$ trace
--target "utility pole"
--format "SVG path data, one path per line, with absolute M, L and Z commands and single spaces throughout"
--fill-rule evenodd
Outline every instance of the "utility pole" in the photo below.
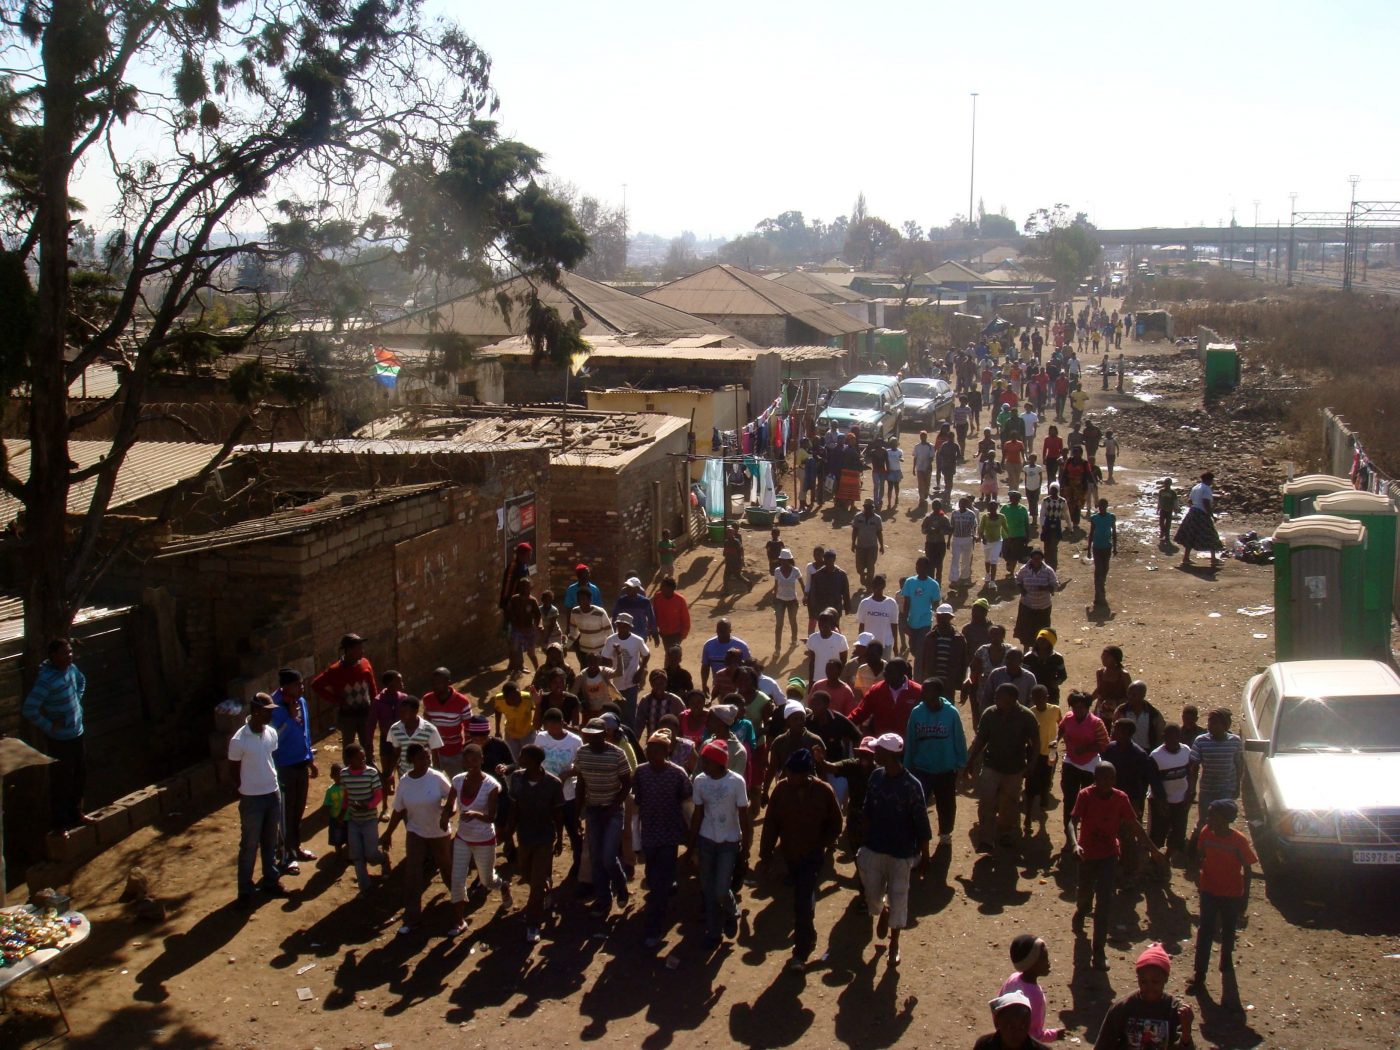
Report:
M 975 174 L 976 122 L 976 102 L 979 92 L 970 92 L 972 104 L 971 143 L 969 185 L 969 205 L 967 215 L 967 220 L 969 232 L 969 265 L 973 260 L 972 246 L 975 241 L 975 233 L 973 208 L 974 198 Z
M 1348 177 L 1351 185 L 1351 197 L 1346 219 L 1343 264 L 1343 280 L 1342 287 L 1344 291 L 1351 291 L 1353 282 L 1355 262 L 1356 232 L 1356 187 L 1360 176 L 1353 175 Z
M 1257 275 L 1258 233 L 1258 210 L 1260 201 L 1256 198 L 1253 202 L 1254 210 L 1253 235 L 1252 238 L 1252 256 L 1251 277 L 1256 279 Z
M 1292 190 L 1289 194 L 1290 200 L 1290 233 L 1287 263 L 1287 286 L 1292 287 L 1294 283 L 1295 257 L 1295 242 L 1296 202 L 1298 194 Z

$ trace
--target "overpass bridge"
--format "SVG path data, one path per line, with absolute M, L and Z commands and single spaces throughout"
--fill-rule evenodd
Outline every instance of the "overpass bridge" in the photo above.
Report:
M 1093 235 L 1101 247 L 1145 247 L 1151 245 L 1183 244 L 1187 246 L 1241 244 L 1272 242 L 1281 235 L 1287 237 L 1290 227 L 1285 225 L 1253 226 L 1181 227 L 1155 227 L 1120 229 L 1097 229 Z M 1359 219 L 1355 227 L 1358 239 L 1375 244 L 1400 243 L 1400 225 L 1369 225 Z M 1349 235 L 1346 225 L 1326 226 L 1298 224 L 1295 228 L 1299 236 L 1305 235 L 1310 242 L 1345 242 Z

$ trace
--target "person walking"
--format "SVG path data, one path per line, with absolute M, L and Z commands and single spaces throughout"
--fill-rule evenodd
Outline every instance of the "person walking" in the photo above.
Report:
M 931 560 L 927 555 L 917 558 L 915 574 L 904 579 L 899 592 L 902 607 L 901 616 L 910 652 L 914 658 L 917 678 L 922 678 L 924 640 L 929 633 L 934 619 L 934 608 L 941 600 L 941 584 L 930 574 Z
M 446 834 L 455 809 L 458 816 L 458 826 L 452 845 L 450 896 L 457 919 L 448 936 L 456 936 L 466 931 L 467 880 L 474 866 L 484 890 L 500 889 L 503 910 L 510 901 L 508 885 L 497 874 L 495 866 L 497 835 L 495 825 L 500 802 L 500 782 L 483 770 L 484 755 L 480 745 L 474 743 L 466 746 L 463 752 L 464 771 L 452 778 L 450 789 L 441 810 L 439 827 Z
M 868 779 L 863 809 L 865 821 L 864 840 L 857 854 L 857 866 L 869 913 L 876 918 L 876 932 L 880 940 L 889 935 L 888 965 L 897 966 L 900 961 L 900 931 L 908 925 L 908 903 L 911 872 L 926 869 L 932 835 L 923 790 L 917 778 L 903 766 L 904 740 L 896 733 L 885 733 L 874 740 L 877 768 Z
M 315 854 L 303 848 L 301 824 L 309 792 L 309 780 L 319 775 L 310 741 L 310 723 L 301 674 L 293 669 L 284 669 L 279 672 L 279 687 L 272 695 L 274 707 L 269 724 L 276 733 L 278 742 L 274 758 L 281 801 L 281 870 L 285 875 L 300 875 L 299 861 L 315 860 Z
M 919 780 L 927 803 L 932 802 L 936 809 L 938 825 L 938 843 L 940 847 L 950 845 L 956 816 L 957 777 L 968 761 L 968 750 L 961 717 L 956 707 L 946 695 L 945 679 L 935 676 L 923 680 L 920 703 L 911 710 L 903 735 L 905 742 L 903 764 Z
M 1107 499 L 1098 499 L 1097 512 L 1089 516 L 1088 542 L 1086 553 L 1092 557 L 1094 569 L 1094 608 L 1107 608 L 1106 585 L 1111 558 L 1118 554 L 1118 538 L 1116 528 L 1116 516 L 1110 512 Z
M 806 589 L 801 571 L 796 568 L 793 552 L 786 547 L 779 552 L 777 567 L 772 572 L 774 583 L 772 595 L 775 613 L 774 654 L 780 651 L 783 624 L 785 617 L 790 624 L 791 646 L 796 647 L 798 640 L 798 629 L 797 622 L 799 603 L 806 600 Z
M 976 781 L 978 796 L 978 816 L 975 840 L 977 853 L 992 853 L 995 842 L 1005 846 L 1014 845 L 1024 785 L 1033 772 L 1039 751 L 1040 733 L 1036 716 L 1021 703 L 1021 694 L 1014 683 L 1002 683 L 993 693 L 993 705 L 984 711 L 979 720 L 964 774 L 970 787 L 979 759 L 983 759 Z
M 1020 491 L 1012 488 L 1008 493 L 1009 503 L 1001 508 L 1003 524 L 1002 558 L 1006 565 L 1006 577 L 1014 580 L 1019 564 L 1026 561 L 1031 545 L 1031 517 L 1028 508 L 1022 504 Z
M 380 772 L 369 762 L 364 747 L 354 742 L 344 752 L 346 763 L 341 772 L 341 783 L 345 794 L 348 855 L 354 867 L 358 889 L 362 897 L 368 896 L 374 885 L 367 866 L 373 862 L 381 866 L 381 878 L 388 876 L 389 861 L 379 848 L 377 811 L 383 796 L 384 787 Z
M 939 444 L 933 457 L 938 478 L 938 487 L 943 493 L 944 500 L 950 499 L 957 467 L 964 460 L 963 441 L 954 439 L 951 435 Z
M 835 615 L 838 628 L 841 617 L 852 612 L 851 594 L 848 575 L 844 570 L 838 567 L 836 551 L 828 546 L 822 552 L 820 566 L 811 573 L 806 591 L 810 621 L 816 621 L 823 610 L 831 609 Z
M 472 701 L 453 686 L 451 671 L 445 667 L 438 667 L 432 673 L 432 687 L 421 699 L 422 718 L 436 727 L 441 742 L 435 753 L 438 764 L 450 778 L 463 771 L 462 753 L 466 743 L 466 722 L 472 715 Z M 406 755 L 400 758 L 401 767 L 406 760 Z
M 916 660 L 914 677 L 920 681 L 936 677 L 945 687 L 950 698 L 956 695 L 967 678 L 971 660 L 971 648 L 966 638 L 955 630 L 952 623 L 955 610 L 947 603 L 937 606 L 935 625 L 915 654 Z
M 738 934 L 739 916 L 732 883 L 735 870 L 741 859 L 746 865 L 752 843 L 752 826 L 747 788 L 743 776 L 729 769 L 730 752 L 724 741 L 716 739 L 704 745 L 700 752 L 701 773 L 694 778 L 692 786 L 694 804 L 688 839 L 690 849 L 697 853 L 699 879 L 705 914 L 706 946 L 712 950 L 726 937 L 733 938 Z
M 950 543 L 951 558 L 949 572 L 949 588 L 970 588 L 972 583 L 972 557 L 979 522 L 977 513 L 971 509 L 973 501 L 971 496 L 965 495 L 959 498 L 958 509 L 948 516 L 951 530 Z
M 919 508 L 922 509 L 928 503 L 935 458 L 935 448 L 929 439 L 927 430 L 921 430 L 918 442 L 914 445 L 912 456 L 919 496 Z
M 1199 891 L 1199 922 L 1192 979 L 1187 988 L 1188 993 L 1203 991 L 1212 948 L 1218 933 L 1220 942 L 1219 970 L 1227 983 L 1233 979 L 1236 930 L 1247 903 L 1252 866 L 1259 861 L 1248 839 L 1231 825 L 1238 816 L 1238 805 L 1231 799 L 1218 799 L 1210 803 L 1206 825 L 1202 830 L 1198 843 L 1200 866 L 1196 881 Z
M 1154 845 L 1170 854 L 1172 850 L 1185 851 L 1186 831 L 1189 820 L 1189 799 L 1194 796 L 1198 771 L 1196 760 L 1190 747 L 1183 744 L 1180 725 L 1166 725 L 1162 743 L 1149 753 L 1158 773 L 1152 782 L 1149 833 Z
M 563 854 L 566 805 L 562 784 L 557 776 L 545 769 L 545 750 L 537 743 L 528 743 L 521 747 L 519 757 L 520 767 L 509 776 L 508 789 L 511 804 L 507 834 L 516 844 L 517 856 L 516 865 L 520 879 L 529 887 L 525 909 L 526 941 L 533 944 L 539 941 L 551 879 L 553 859 Z
M 691 620 L 688 602 L 678 589 L 674 576 L 668 575 L 661 579 L 659 589 L 652 597 L 653 613 L 664 651 L 668 651 L 673 646 L 680 646 L 690 634 Z
M 1209 551 L 1210 557 L 1210 569 L 1219 569 L 1218 553 L 1221 548 L 1221 540 L 1214 524 L 1214 474 L 1208 471 L 1200 475 L 1200 480 L 1188 493 L 1188 510 L 1177 529 L 1174 538 L 1175 542 L 1183 548 L 1182 568 L 1190 568 L 1190 557 L 1193 550 Z
M 452 837 L 450 829 L 441 825 L 442 806 L 452 791 L 452 783 L 444 773 L 431 767 L 431 752 L 421 743 L 412 743 L 406 751 L 412 768 L 398 783 L 389 824 L 380 839 L 380 846 L 385 856 L 391 854 L 393 833 L 401 823 L 407 827 L 403 880 L 404 896 L 404 918 L 398 934 L 409 934 L 421 920 L 421 902 L 425 876 L 430 877 L 433 870 L 438 871 L 445 886 L 450 888 L 452 871 Z
M 942 499 L 934 498 L 930 505 L 930 512 L 924 519 L 921 525 L 921 530 L 924 536 L 924 554 L 928 561 L 928 574 L 941 582 L 943 578 L 943 565 L 952 531 L 950 516 L 945 513 Z
M 1180 495 L 1173 487 L 1173 480 L 1169 477 L 1160 481 L 1156 499 L 1159 539 L 1162 544 L 1168 543 L 1180 501 Z
M 1198 736 L 1192 746 L 1200 770 L 1197 801 L 1197 819 L 1191 842 L 1191 850 L 1195 853 L 1200 832 L 1206 823 L 1211 802 L 1221 799 L 1235 801 L 1239 799 L 1244 767 L 1244 752 L 1241 738 L 1230 731 L 1232 718 L 1227 708 L 1217 708 L 1208 713 L 1207 720 L 1207 732 Z
M 1081 790 L 1092 785 L 1094 771 L 1099 763 L 1103 752 L 1109 745 L 1109 732 L 1103 720 L 1091 711 L 1092 699 L 1085 691 L 1070 691 L 1068 698 L 1069 713 L 1063 717 L 1058 728 L 1058 737 L 1064 744 L 1065 755 L 1060 778 L 1063 817 L 1068 851 L 1068 832 L 1073 801 Z
M 1033 529 L 1039 527 L 1039 511 L 1042 489 L 1045 482 L 1045 470 L 1038 462 L 1036 453 L 1029 453 L 1023 471 L 1023 484 L 1029 521 Z
M 584 814 L 588 853 L 591 861 L 594 899 L 592 914 L 605 919 L 610 912 L 615 895 L 624 911 L 630 900 L 626 876 L 620 857 L 624 827 L 624 805 L 634 777 L 623 748 L 606 740 L 606 724 L 602 718 L 592 718 L 583 729 L 584 745 L 573 758 L 578 782 L 578 804 Z
M 1013 635 L 1027 649 L 1032 647 L 1040 631 L 1051 627 L 1052 608 L 1054 596 L 1059 586 L 1056 570 L 1045 562 L 1044 552 L 1038 548 L 1033 548 L 1027 552 L 1027 563 L 1018 572 L 1016 578 L 1020 599 Z
M 1154 943 L 1141 953 L 1136 962 L 1138 990 L 1113 1002 L 1103 1020 L 1092 1050 L 1144 1050 L 1158 1047 L 1173 1050 L 1190 1050 L 1194 1045 L 1192 1034 L 1193 1012 L 1190 1006 L 1177 997 L 1164 993 L 1170 975 L 1171 965 L 1170 957 L 1160 943 Z
M 667 913 L 676 878 L 678 850 L 685 842 L 688 830 L 683 805 L 692 798 L 692 781 L 682 767 L 671 761 L 673 739 L 670 730 L 662 728 L 651 734 L 646 741 L 646 761 L 637 767 L 632 788 L 640 824 L 640 842 L 645 861 L 647 897 L 644 912 L 645 945 L 650 949 L 659 946 L 663 940 L 667 924 Z
M 284 896 L 286 892 L 279 879 L 277 848 L 281 807 L 275 762 L 278 734 L 269 724 L 276 705 L 267 693 L 257 693 L 250 703 L 247 721 L 232 737 L 228 746 L 228 756 L 239 801 L 240 837 L 237 866 L 238 908 L 246 910 L 252 906 L 257 887 L 253 880 L 255 863 L 260 852 L 263 878 L 261 888 L 271 896 Z
M 875 572 L 878 556 L 884 552 L 883 520 L 877 512 L 874 500 L 866 499 L 863 505 L 863 511 L 854 517 L 851 528 L 851 545 L 859 580 L 862 586 L 869 586 L 869 581 Z
M 71 644 L 67 638 L 51 640 L 47 649 L 47 659 L 42 663 L 22 706 L 22 717 L 43 734 L 43 751 L 54 760 L 48 773 L 51 829 L 64 832 L 90 820 L 83 812 L 86 777 L 85 731 L 83 706 L 87 679 L 74 662 Z
M 335 708 L 343 754 L 351 742 L 358 740 L 367 754 L 373 754 L 373 742 L 370 730 L 370 712 L 373 699 L 378 690 L 377 681 L 369 660 L 364 655 L 364 638 L 355 632 L 345 633 L 340 642 L 341 657 L 316 675 L 311 682 L 312 691 L 326 704 Z
M 817 937 L 814 920 L 818 885 L 822 868 L 841 831 L 842 816 L 833 787 L 815 776 L 816 758 L 810 748 L 800 747 L 788 754 L 784 763 L 784 776 L 773 790 L 764 814 L 757 875 L 765 874 L 779 845 L 793 886 L 794 946 L 788 969 L 802 973 L 816 945 Z

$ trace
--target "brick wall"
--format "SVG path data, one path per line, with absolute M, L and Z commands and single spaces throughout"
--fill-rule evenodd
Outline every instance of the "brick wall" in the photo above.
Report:
M 754 316 L 732 315 L 700 315 L 720 324 L 733 333 L 748 339 L 760 346 L 772 346 L 791 345 L 793 341 L 789 338 L 787 318 L 782 315 L 758 315 Z

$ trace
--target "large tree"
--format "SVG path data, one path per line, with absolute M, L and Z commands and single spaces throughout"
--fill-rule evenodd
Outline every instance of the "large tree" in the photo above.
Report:
M 1063 299 L 1073 295 L 1080 283 L 1090 274 L 1100 258 L 1101 249 L 1094 235 L 1094 228 L 1083 211 L 1071 215 L 1067 204 L 1058 204 L 1049 209 L 1039 209 L 1030 215 L 1025 224 L 1025 232 L 1033 238 L 1027 246 L 1024 261 L 1029 269 L 1055 281 L 1057 294 Z
M 249 258 L 300 276 L 293 289 L 331 292 L 337 313 L 356 313 L 351 260 L 371 244 L 390 244 L 406 268 L 483 284 L 511 271 L 549 282 L 585 255 L 588 241 L 567 207 L 539 186 L 540 154 L 497 133 L 487 56 L 456 26 L 425 15 L 420 0 L 0 0 L 8 64 L 0 68 L 0 181 L 3 185 L 0 351 L 5 393 L 28 397 L 28 472 L 0 461 L 0 486 L 23 505 L 14 561 L 24 572 L 26 642 L 32 660 L 47 638 L 66 632 L 84 596 L 134 536 L 115 533 L 107 515 L 118 471 L 138 435 L 151 382 L 172 362 L 235 356 L 249 419 L 269 382 L 256 351 L 296 300 L 257 298 L 247 325 L 234 336 L 200 323 L 203 305 L 219 293 L 240 291 L 240 276 L 259 272 Z M 77 173 L 110 198 L 94 201 L 87 219 L 105 233 L 105 272 L 94 282 L 75 279 Z M 529 297 L 501 308 L 521 310 L 539 352 L 566 355 L 579 344 L 578 327 Z M 111 398 L 75 413 L 67 397 L 68 385 L 92 363 L 120 362 L 122 383 Z M 73 431 L 106 415 L 114 437 L 106 457 L 80 469 L 69 458 Z M 74 525 L 67 508 L 74 485 L 92 482 Z M 240 439 L 236 426 L 206 472 Z

